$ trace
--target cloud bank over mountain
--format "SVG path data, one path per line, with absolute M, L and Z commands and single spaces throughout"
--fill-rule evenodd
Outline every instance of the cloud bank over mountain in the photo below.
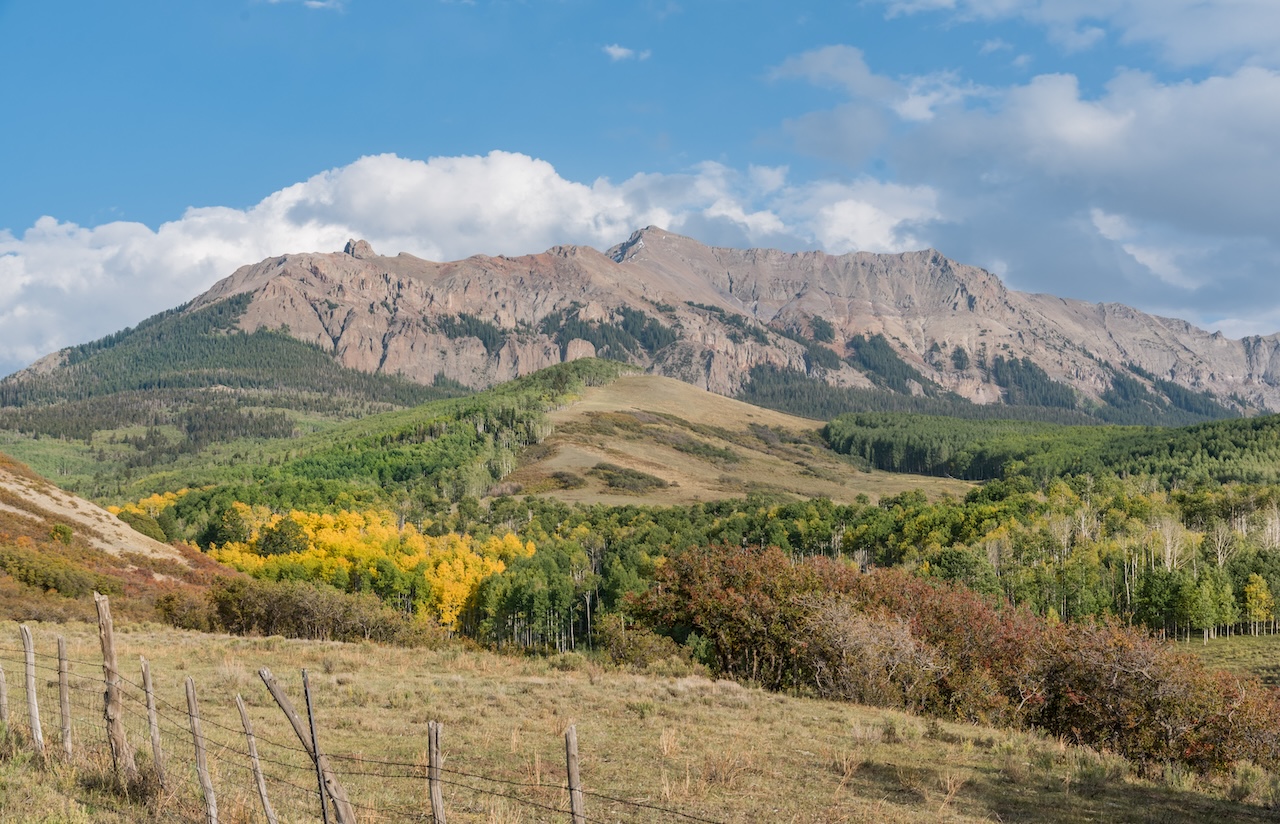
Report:
M 154 230 L 140 223 L 116 222 L 87 228 L 45 217 L 20 235 L 0 232 L 0 364 L 6 373 L 60 347 L 103 335 L 188 299 L 244 263 L 287 252 L 337 250 L 350 237 L 368 238 L 378 249 L 449 261 L 477 254 L 521 254 L 572 243 L 608 248 L 641 226 L 658 225 L 724 245 L 898 252 L 924 243 L 913 227 L 938 217 L 932 190 L 862 179 L 848 183 L 788 184 L 785 169 L 751 168 L 743 172 L 707 162 L 683 174 L 641 174 L 616 184 L 603 178 L 587 184 L 566 180 L 548 163 L 520 154 L 495 151 L 483 156 L 445 157 L 421 161 L 389 155 L 369 156 L 275 192 L 247 210 L 218 207 L 195 208 Z

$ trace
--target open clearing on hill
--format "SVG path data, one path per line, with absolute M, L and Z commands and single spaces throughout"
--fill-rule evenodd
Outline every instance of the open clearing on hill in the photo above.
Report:
M 1257 635 L 1235 635 L 1225 638 L 1210 639 L 1206 645 L 1199 639 L 1194 639 L 1184 648 L 1201 656 L 1209 666 L 1227 670 L 1240 675 L 1256 676 L 1269 686 L 1280 688 L 1280 635 L 1272 634 Z
M 603 670 L 580 655 L 518 658 L 450 646 L 432 651 L 266 638 L 229 638 L 121 622 L 115 640 L 124 677 L 138 683 L 138 655 L 149 657 L 158 696 L 168 770 L 178 786 L 165 800 L 164 820 L 201 821 L 182 679 L 194 678 L 219 806 L 226 821 L 260 821 L 234 699 L 243 694 L 266 766 L 272 800 L 283 821 L 314 821 L 315 775 L 255 672 L 269 666 L 301 710 L 300 668 L 308 669 L 321 740 L 364 823 L 430 820 L 422 765 L 429 719 L 444 722 L 445 801 L 450 822 L 566 822 L 563 729 L 576 724 L 589 821 L 627 822 L 678 821 L 653 805 L 711 822 L 1142 821 L 1186 822 L 1270 820 L 1262 806 L 1213 798 L 1223 792 L 1183 774 L 1173 785 L 1136 779 L 1124 761 L 1033 735 L 959 724 L 928 722 L 902 713 L 775 694 L 696 676 L 664 677 Z M 21 756 L 21 742 L 0 760 L 0 820 L 132 822 L 142 811 L 121 807 L 54 764 L 44 772 Z M 55 634 L 66 635 L 71 665 L 75 746 L 102 754 L 100 664 L 95 625 L 32 624 L 41 663 L 56 650 Z M 8 673 L 14 728 L 21 740 L 27 724 L 17 624 L 0 622 L 0 661 Z M 138 688 L 127 683 L 124 718 L 141 763 L 149 761 L 145 711 Z M 46 741 L 59 753 L 56 670 L 41 670 L 36 692 L 44 709 Z
M 932 498 L 944 493 L 963 496 L 973 485 L 957 480 L 862 470 L 854 462 L 827 449 L 817 434 L 823 424 L 733 400 L 673 379 L 649 375 L 631 375 L 584 391 L 580 399 L 550 414 L 555 434 L 521 456 L 521 467 L 502 484 L 529 494 L 549 494 L 566 501 L 611 504 L 675 505 L 745 496 L 754 492 L 789 495 L 802 498 L 823 497 L 850 504 L 862 493 L 873 499 L 920 488 Z

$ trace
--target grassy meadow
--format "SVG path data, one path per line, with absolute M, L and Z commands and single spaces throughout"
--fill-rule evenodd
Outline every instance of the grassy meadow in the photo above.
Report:
M 308 669 L 321 742 L 364 822 L 430 821 L 424 769 L 428 720 L 442 721 L 446 809 L 450 822 L 567 822 L 563 731 L 577 725 L 588 821 L 830 822 L 1017 821 L 1269 821 L 1280 788 L 1270 776 L 1247 767 L 1211 780 L 1173 769 L 1142 777 L 1123 759 L 1032 734 L 925 720 L 898 712 L 777 694 L 707 678 L 674 664 L 641 674 L 603 668 L 582 654 L 548 658 L 503 656 L 453 643 L 437 650 L 207 635 L 121 621 L 115 637 L 124 676 L 139 684 L 138 655 L 151 660 L 170 784 L 163 790 L 144 788 L 135 804 L 108 792 L 109 761 L 102 731 L 97 627 L 85 624 L 32 624 L 40 667 L 37 688 L 49 758 L 42 767 L 29 751 L 18 626 L 0 622 L 0 657 L 8 682 L 11 722 L 0 763 L 0 820 L 16 822 L 203 820 L 182 682 L 189 675 L 196 685 L 222 822 L 262 822 L 234 700 L 241 693 L 255 726 L 272 801 L 283 822 L 316 821 L 314 777 L 295 737 L 255 673 L 269 666 L 300 709 L 303 704 L 299 669 Z M 57 633 L 66 636 L 71 663 L 74 762 L 62 762 L 55 664 Z M 140 689 L 126 683 L 126 723 L 144 773 L 151 761 Z
M 944 493 L 962 498 L 974 485 L 952 479 L 877 471 L 831 450 L 819 438 L 820 422 L 750 405 L 668 378 L 649 375 L 624 375 L 606 384 L 584 389 L 579 397 L 548 415 L 555 431 L 543 442 L 526 450 L 516 471 L 504 479 L 505 484 L 527 493 L 552 494 L 563 501 L 613 505 L 675 505 L 726 499 L 760 493 L 806 498 L 824 497 L 839 503 L 851 503 L 861 494 L 874 499 L 919 489 L 933 499 Z M 591 470 L 602 463 L 625 467 L 663 482 L 631 490 L 612 487 Z
M 1270 634 L 1256 635 L 1238 634 L 1230 637 L 1211 639 L 1205 644 L 1194 638 L 1186 645 L 1187 649 L 1200 655 L 1210 666 L 1246 676 L 1256 676 L 1269 686 L 1280 687 L 1280 635 Z

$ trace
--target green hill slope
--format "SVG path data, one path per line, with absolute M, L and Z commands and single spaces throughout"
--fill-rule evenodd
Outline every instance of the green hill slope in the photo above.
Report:
M 212 461 L 242 460 L 256 445 L 326 428 L 340 421 L 464 394 L 464 388 L 442 381 L 427 387 L 393 376 L 370 374 L 342 367 L 327 354 L 280 331 L 259 330 L 248 335 L 234 328 L 249 299 L 240 295 L 188 314 L 180 308 L 156 315 L 133 328 L 65 351 L 62 365 L 49 371 L 16 373 L 0 383 L 0 446 L 65 486 L 93 497 L 108 496 L 150 469 L 192 463 L 192 457 L 213 449 Z

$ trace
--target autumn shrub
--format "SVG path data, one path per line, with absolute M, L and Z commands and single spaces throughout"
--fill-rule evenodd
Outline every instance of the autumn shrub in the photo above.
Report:
M 85 597 L 95 591 L 116 595 L 121 590 L 119 581 L 92 572 L 79 565 L 45 551 L 26 541 L 21 541 L 12 546 L 0 546 L 0 569 L 28 586 L 45 591 L 52 590 L 67 598 Z
M 937 717 L 1040 730 L 1104 752 L 1116 753 L 1148 768 L 1171 763 L 1196 772 L 1218 771 L 1246 761 L 1274 771 L 1280 764 L 1280 698 L 1256 681 L 1208 671 L 1196 658 L 1117 621 L 1051 623 L 1022 609 L 1002 607 L 963 587 L 924 580 L 899 571 L 879 570 L 865 575 L 828 559 L 793 560 L 778 550 L 722 546 L 697 547 L 672 556 L 657 570 L 653 587 L 628 601 L 629 613 L 649 629 L 681 641 L 695 634 L 707 648 L 706 660 L 715 674 L 758 683 L 767 688 L 800 690 L 865 703 L 907 708 Z
M 645 625 L 682 642 L 696 631 L 707 646 L 707 661 L 714 674 L 754 682 L 770 689 L 806 688 L 812 681 L 805 656 L 807 644 L 802 629 L 809 611 L 808 600 L 826 591 L 833 568 L 811 563 L 794 563 L 776 547 L 765 549 L 721 546 L 695 547 L 674 555 L 656 569 L 655 584 L 646 592 L 629 600 L 628 609 Z
M 601 615 L 595 625 L 593 637 L 598 648 L 602 650 L 614 664 L 642 669 L 646 669 L 652 664 L 673 658 L 689 661 L 689 653 L 671 638 L 656 633 L 647 627 L 633 623 L 629 626 L 623 616 L 616 613 Z
M 215 579 L 209 593 L 217 627 L 234 634 L 260 634 L 319 640 L 370 641 L 408 646 L 426 646 L 440 643 L 444 632 L 424 621 L 388 607 L 374 595 L 345 593 L 327 586 L 297 581 L 271 581 L 240 577 Z
M 864 704 L 922 711 L 932 706 L 937 682 L 946 672 L 946 664 L 931 646 L 914 638 L 908 622 L 890 614 L 861 612 L 845 598 L 823 596 L 810 603 L 803 630 L 807 640 L 806 669 L 812 672 L 813 685 L 818 695 Z
M 1273 723 L 1280 711 L 1280 700 L 1257 681 L 1209 671 L 1198 658 L 1113 621 L 1064 624 L 1044 636 L 1038 651 L 1042 664 L 1043 699 L 1027 722 L 1072 740 L 1115 751 L 1139 763 L 1179 762 L 1202 772 L 1225 769 L 1238 762 L 1250 761 L 1272 769 L 1280 764 L 1280 732 Z
M 172 591 L 159 595 L 156 599 L 156 611 L 165 622 L 178 628 L 206 632 L 215 627 L 216 617 L 209 599 L 206 594 L 184 589 Z
M 660 478 L 637 470 L 608 463 L 599 463 L 587 473 L 600 477 L 609 488 L 625 492 L 640 493 L 667 487 L 667 482 Z

